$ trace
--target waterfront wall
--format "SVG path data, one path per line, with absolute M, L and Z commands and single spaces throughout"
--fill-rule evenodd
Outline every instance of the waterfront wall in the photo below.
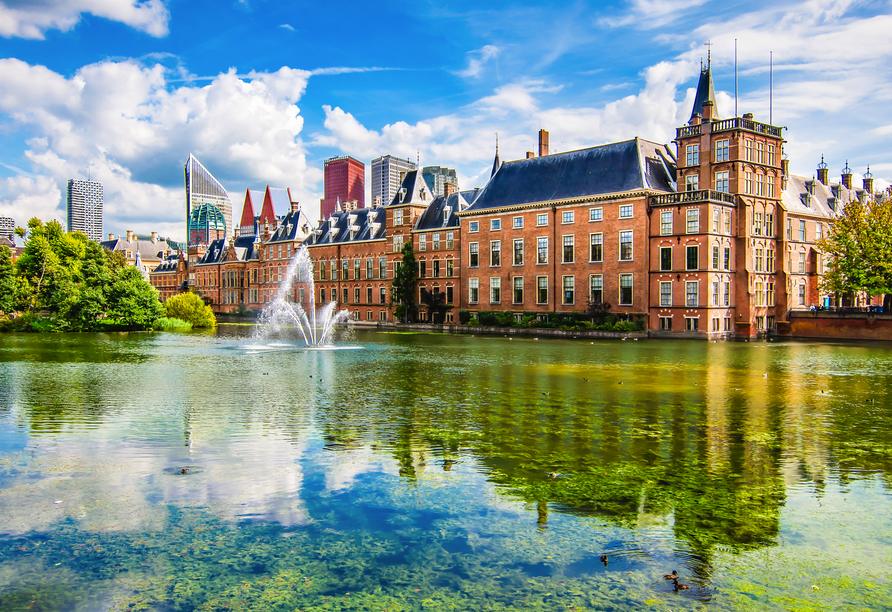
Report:
M 790 312 L 788 334 L 793 337 L 812 338 L 836 338 L 840 339 L 892 341 L 892 314 L 862 313 L 828 312 L 823 311 L 807 312 Z M 779 324 L 779 331 L 785 331 Z
M 648 337 L 648 332 L 617 332 L 594 330 L 567 330 L 543 328 L 525 328 L 458 325 L 417 323 L 412 324 L 371 322 L 354 321 L 350 323 L 357 328 L 367 328 L 383 330 L 392 329 L 461 334 L 470 334 L 533 337 L 549 337 L 585 339 L 635 339 Z

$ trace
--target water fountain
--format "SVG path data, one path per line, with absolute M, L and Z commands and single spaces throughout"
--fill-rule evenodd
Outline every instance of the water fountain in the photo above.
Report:
M 346 321 L 350 313 L 346 310 L 337 311 L 337 301 L 331 301 L 317 310 L 315 303 L 315 292 L 312 262 L 307 247 L 302 245 L 297 251 L 288 266 L 284 280 L 280 283 L 276 297 L 261 312 L 258 329 L 255 335 L 255 340 L 264 341 L 275 335 L 280 335 L 287 329 L 297 327 L 306 346 L 313 348 L 330 347 L 335 326 Z M 293 301 L 293 288 L 296 283 L 306 285 L 307 309 L 299 302 Z

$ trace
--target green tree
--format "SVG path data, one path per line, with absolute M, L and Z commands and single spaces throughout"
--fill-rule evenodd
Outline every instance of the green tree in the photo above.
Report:
M 395 315 L 407 322 L 414 322 L 417 308 L 415 300 L 415 291 L 418 275 L 418 265 L 411 241 L 404 244 L 401 252 L 402 260 L 394 276 L 392 283 L 390 306 L 397 305 Z
M 0 246 L 0 312 L 7 313 L 13 312 L 17 307 L 18 280 L 12 260 L 10 249 L 5 246 Z
M 167 317 L 180 319 L 191 323 L 193 327 L 198 328 L 216 327 L 216 321 L 215 316 L 210 306 L 206 304 L 198 294 L 192 292 L 188 292 L 173 296 L 166 301 L 164 305 L 164 309 Z
M 108 296 L 108 317 L 125 326 L 144 329 L 151 327 L 155 320 L 164 315 L 164 309 L 159 300 L 157 290 L 143 278 L 141 272 L 132 266 L 127 266 L 119 272 L 110 288 Z

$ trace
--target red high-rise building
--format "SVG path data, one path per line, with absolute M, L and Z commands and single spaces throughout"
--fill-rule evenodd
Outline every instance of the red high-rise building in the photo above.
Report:
M 328 218 L 335 209 L 338 202 L 357 201 L 356 208 L 364 208 L 364 163 L 350 156 L 328 158 L 324 163 L 324 197 L 320 203 L 320 214 L 323 219 Z

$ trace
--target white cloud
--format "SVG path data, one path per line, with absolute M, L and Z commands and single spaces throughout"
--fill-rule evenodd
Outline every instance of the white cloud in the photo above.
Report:
M 500 50 L 499 48 L 493 45 L 487 45 L 479 49 L 469 53 L 468 64 L 466 68 L 455 73 L 464 78 L 475 78 L 479 77 L 485 64 L 492 58 L 496 58 Z
M 0 5 L 0 36 L 7 38 L 43 39 L 47 30 L 68 31 L 75 27 L 83 14 L 90 14 L 122 23 L 156 37 L 166 36 L 168 32 L 169 13 L 162 0 L 41 0 L 37 2 L 33 0 L 1 0 Z
M 600 20 L 602 24 L 613 27 L 619 27 L 633 25 L 642 29 L 653 29 L 662 27 L 678 19 L 690 14 L 690 10 L 706 3 L 709 0 L 631 0 L 627 13 L 619 17 L 604 18 Z
M 286 67 L 272 73 L 253 73 L 240 78 L 233 69 L 202 86 L 188 84 L 171 88 L 165 68 L 128 61 L 91 63 L 67 78 L 41 66 L 32 66 L 15 59 L 0 60 L 0 81 L 6 85 L 0 93 L 0 111 L 41 137 L 30 139 L 24 155 L 41 181 L 52 180 L 57 189 L 48 189 L 45 182 L 37 182 L 20 194 L 21 178 L 9 179 L 0 186 L 0 208 L 17 212 L 14 217 L 32 216 L 21 207 L 42 197 L 39 210 L 45 215 L 52 199 L 58 216 L 67 179 L 90 176 L 104 184 L 106 231 L 162 231 L 167 226 L 176 237 L 184 236 L 182 165 L 191 151 L 225 184 L 233 183 L 287 187 L 306 204 L 318 199 L 316 185 L 322 174 L 307 167 L 305 149 L 299 136 L 304 124 L 296 103 L 305 91 L 310 72 Z M 236 215 L 240 212 L 241 193 L 231 193 Z
M 281 24 L 279 27 L 286 29 L 293 32 L 294 30 L 295 32 L 295 28 L 289 24 L 285 23 L 286 24 Z

